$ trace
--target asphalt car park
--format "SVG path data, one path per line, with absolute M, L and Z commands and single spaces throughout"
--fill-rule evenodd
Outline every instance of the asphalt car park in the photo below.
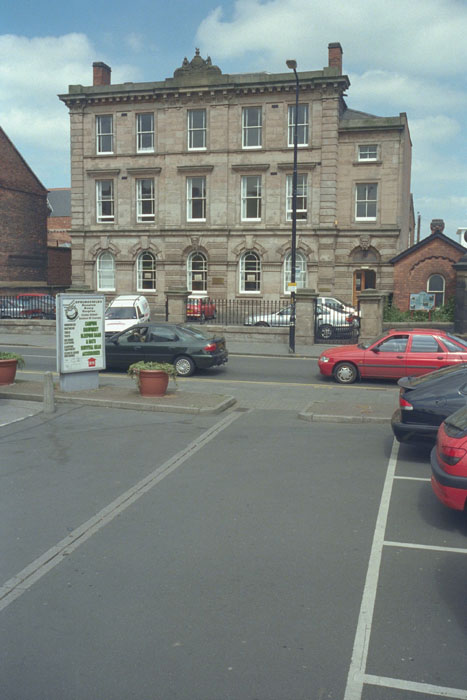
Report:
M 371 555 L 354 648 L 354 662 L 349 674 L 345 700 L 360 698 L 364 700 L 412 700 L 416 698 L 467 698 L 466 646 L 465 627 L 466 616 L 467 530 L 467 514 L 447 509 L 436 500 L 430 484 L 430 446 L 396 445 L 389 463 Z
M 1 663 L 3 697 L 33 700 L 42 697 L 137 699 L 153 696 L 183 700 L 266 698 L 270 700 L 324 698 L 407 700 L 438 697 L 467 698 L 465 625 L 466 523 L 465 515 L 443 507 L 431 492 L 429 451 L 394 442 L 389 423 L 356 425 L 302 422 L 294 410 L 248 410 L 246 405 L 221 417 L 187 417 L 85 408 L 58 413 L 52 420 L 30 419 L 26 439 L 18 443 L 19 423 L 1 432 L 5 478 L 1 509 L 6 527 L 2 539 L 3 595 L 7 604 L 10 590 L 14 601 L 2 610 L 0 641 L 6 650 Z M 342 388 L 347 395 L 359 389 Z M 12 469 L 20 458 L 22 469 Z

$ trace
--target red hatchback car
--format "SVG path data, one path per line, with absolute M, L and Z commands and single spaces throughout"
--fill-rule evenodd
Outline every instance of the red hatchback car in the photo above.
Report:
M 351 384 L 358 378 L 389 378 L 398 379 L 404 376 L 417 376 L 451 365 L 467 362 L 467 342 L 442 330 L 428 329 L 418 329 L 403 331 L 392 329 L 369 343 L 361 343 L 357 345 L 344 345 L 323 351 L 318 360 L 319 370 L 323 376 L 332 376 L 340 384 Z
M 442 423 L 438 431 L 437 442 L 431 453 L 431 464 L 432 474 L 431 481 L 433 490 L 438 499 L 447 507 L 457 510 L 465 510 L 467 502 L 467 408 L 463 407 L 451 415 Z

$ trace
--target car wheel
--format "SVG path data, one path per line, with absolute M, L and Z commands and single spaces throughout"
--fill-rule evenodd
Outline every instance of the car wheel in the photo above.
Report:
M 350 384 L 356 381 L 358 374 L 356 367 L 352 363 L 348 362 L 342 362 L 338 363 L 334 370 L 334 377 L 337 382 L 343 384 Z
M 332 326 L 327 324 L 320 326 L 318 330 L 318 336 L 323 339 L 330 339 L 333 335 L 334 331 Z
M 177 375 L 186 377 L 192 375 L 195 370 L 195 364 L 191 358 L 187 356 L 180 356 L 175 359 L 174 365 Z
M 269 327 L 269 324 L 267 322 L 261 321 L 263 322 L 258 322 L 254 324 L 255 326 L 262 327 Z

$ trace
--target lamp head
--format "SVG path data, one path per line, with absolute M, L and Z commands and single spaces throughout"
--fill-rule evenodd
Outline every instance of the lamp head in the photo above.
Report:
M 286 62 L 287 67 L 292 70 L 296 70 L 297 68 L 297 61 L 294 59 L 287 59 Z

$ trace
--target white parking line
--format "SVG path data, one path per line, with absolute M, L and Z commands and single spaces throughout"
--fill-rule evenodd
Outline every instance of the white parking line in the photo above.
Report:
M 395 476 L 399 445 L 394 439 L 383 489 L 375 530 L 355 638 L 353 650 L 347 681 L 344 700 L 361 700 L 364 684 L 392 688 L 441 697 L 467 700 L 467 690 L 433 685 L 367 674 L 366 668 L 369 646 L 383 547 L 387 546 L 432 551 L 438 551 L 466 555 L 467 549 L 390 541 L 383 539 L 386 528 L 393 483 L 396 479 L 429 482 L 429 478 Z
M 368 684 L 422 693 L 431 695 L 435 695 L 439 697 L 453 698 L 463 700 L 467 700 L 467 690 L 413 682 L 385 677 L 374 676 L 365 674 L 364 678 L 364 682 Z
M 399 448 L 399 443 L 394 439 L 389 461 L 377 518 L 365 584 L 360 610 L 353 650 L 347 681 L 344 700 L 361 700 L 363 688 L 375 602 L 385 533 L 388 516 L 391 495 Z
M 422 477 L 402 476 L 395 476 L 394 479 L 397 480 L 421 481 L 424 482 L 431 482 L 431 479 L 427 477 Z
M 179 452 L 92 517 L 6 582 L 0 588 L 0 612 L 29 589 L 35 583 L 56 566 L 88 539 L 109 523 L 163 479 L 179 467 L 188 459 L 228 427 L 243 414 L 234 412 L 216 423 Z
M 441 546 L 430 545 L 426 545 L 414 543 L 409 543 L 390 541 L 384 541 L 384 546 L 396 547 L 414 549 L 420 549 L 432 551 L 438 551 L 456 553 L 463 554 L 467 554 L 467 548 L 460 548 Z

